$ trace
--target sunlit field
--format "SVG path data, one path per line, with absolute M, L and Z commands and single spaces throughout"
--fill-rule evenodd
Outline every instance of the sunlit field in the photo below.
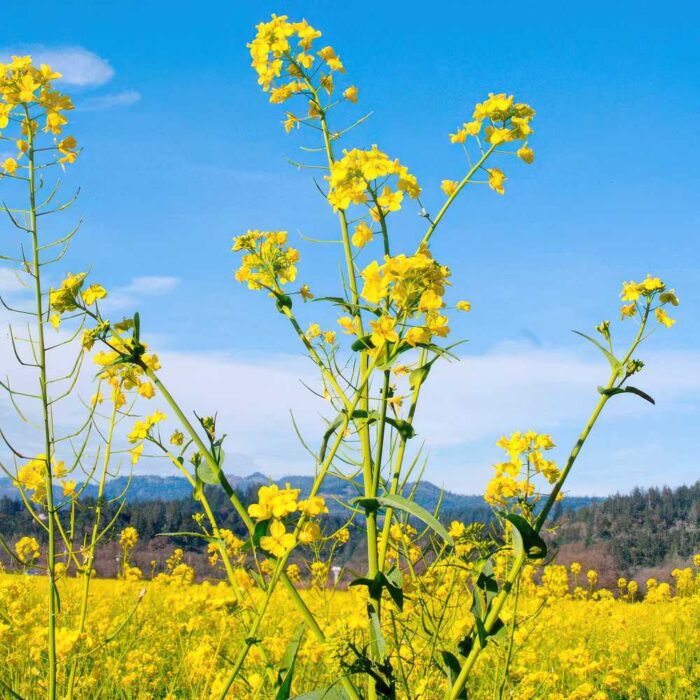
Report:
M 652 583 L 644 601 L 631 602 L 626 581 L 621 590 L 611 592 L 586 584 L 574 591 L 574 576 L 559 566 L 546 570 L 543 584 L 525 586 L 516 641 L 505 697 L 521 699 L 691 699 L 700 696 L 700 580 L 697 572 L 676 572 L 680 587 Z M 79 612 L 81 581 L 67 578 L 59 583 L 65 626 L 58 631 L 58 653 L 61 660 L 79 659 L 77 697 L 104 698 L 217 698 L 228 671 L 227 659 L 236 655 L 246 633 L 240 609 L 261 599 L 263 592 L 250 584 L 242 604 L 237 604 L 227 583 L 186 584 L 181 573 L 157 575 L 154 581 L 131 582 L 96 579 L 92 585 L 88 633 L 78 636 L 74 631 Z M 8 574 L 0 576 L 0 599 L 3 621 L 0 627 L 0 649 L 8 668 L 4 680 L 26 699 L 44 696 L 46 630 L 42 620 L 47 581 L 42 577 Z M 346 640 L 367 644 L 363 615 L 357 613 L 367 602 L 361 590 L 332 590 L 316 586 L 302 592 L 327 634 L 328 644 L 320 644 L 306 633 L 301 637 L 292 692 L 301 692 L 321 684 L 332 685 L 337 676 L 340 656 L 348 653 Z M 290 598 L 281 591 L 276 594 L 245 671 L 236 682 L 232 697 L 274 698 L 278 690 L 278 672 L 290 640 L 299 638 Z M 391 608 L 390 621 L 402 630 L 401 643 L 387 652 L 400 677 L 421 679 L 411 697 L 429 700 L 445 697 L 446 679 L 426 653 L 431 639 L 422 625 L 431 624 L 425 591 L 422 602 L 408 591 L 403 613 Z M 479 659 L 470 694 L 471 698 L 490 699 L 498 692 L 507 645 L 494 646 Z M 458 643 L 471 623 L 466 600 L 449 615 L 443 634 Z M 450 582 L 445 580 L 425 589 L 438 598 Z

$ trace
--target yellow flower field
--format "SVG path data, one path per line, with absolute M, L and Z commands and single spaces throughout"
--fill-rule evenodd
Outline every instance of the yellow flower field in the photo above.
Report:
M 527 584 L 518 614 L 517 649 L 511 661 L 510 681 L 504 697 L 527 699 L 691 699 L 700 696 L 700 588 L 697 579 L 673 596 L 669 585 L 650 582 L 650 591 L 643 602 L 629 602 L 625 593 L 576 589 L 575 594 L 563 593 L 562 582 L 574 584 L 563 567 L 549 567 L 541 585 Z M 106 698 L 217 698 L 232 656 L 241 645 L 244 632 L 240 610 L 227 583 L 187 584 L 181 577 L 162 574 L 150 582 L 95 579 L 91 594 L 89 631 L 81 638 L 72 628 L 79 614 L 81 580 L 66 577 L 59 583 L 64 624 L 57 634 L 57 652 L 63 668 L 81 656 L 75 697 Z M 44 604 L 47 586 L 45 577 L 5 574 L 0 576 L 0 653 L 5 660 L 2 683 L 26 699 L 43 696 L 45 629 Z M 304 636 L 298 655 L 293 691 L 299 693 L 337 679 L 339 658 L 347 652 L 346 640 L 363 638 L 362 590 L 337 590 L 315 587 L 304 592 L 304 598 L 322 623 L 330 642 L 322 646 L 309 636 Z M 277 675 L 287 644 L 297 634 L 299 621 L 287 594 L 277 591 L 258 643 L 251 649 L 245 670 L 228 696 L 232 698 L 275 698 Z M 419 676 L 415 698 L 444 698 L 446 678 L 421 645 L 421 613 L 415 599 L 408 598 L 402 614 L 391 612 L 398 626 L 409 631 L 402 646 L 390 650 L 390 657 L 401 674 Z M 506 644 L 493 644 L 480 658 L 469 688 L 469 698 L 494 698 Z M 468 610 L 461 610 L 448 621 L 450 637 L 458 640 L 472 623 Z M 246 593 L 251 602 L 263 594 L 252 586 Z M 59 689 L 66 680 L 59 676 Z

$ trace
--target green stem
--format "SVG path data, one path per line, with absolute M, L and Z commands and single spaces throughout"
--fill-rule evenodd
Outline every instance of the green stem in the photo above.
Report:
M 55 576 L 56 545 L 55 522 L 55 509 L 53 495 L 52 446 L 51 422 L 47 386 L 46 351 L 44 332 L 44 315 L 41 280 L 41 267 L 37 225 L 34 136 L 28 109 L 25 105 L 25 113 L 27 125 L 28 159 L 29 212 L 33 254 L 32 270 L 35 283 L 35 293 L 37 328 L 38 361 L 40 376 L 40 387 L 43 418 L 43 435 L 46 466 L 45 487 L 46 485 L 48 542 L 47 565 L 49 580 L 48 658 L 49 662 L 47 685 L 48 700 L 56 700 L 56 623 L 58 595 Z
M 482 155 L 482 156 L 469 171 L 443 205 L 435 218 L 431 223 L 421 242 L 421 246 L 427 245 L 435 230 L 454 200 L 459 194 L 463 188 L 472 178 L 482 166 L 495 149 L 496 145 L 491 145 Z
M 103 466 L 98 487 L 95 509 L 95 516 L 89 546 L 87 552 L 87 557 L 83 564 L 83 587 L 81 600 L 80 615 L 78 630 L 81 636 L 86 628 L 89 593 L 96 546 L 101 520 L 104 491 L 111 455 L 111 451 L 118 407 L 115 396 L 109 427 L 103 462 Z M 68 682 L 68 687 L 66 696 L 67 700 L 72 700 L 77 669 L 78 660 L 76 657 L 71 664 Z
M 516 617 L 519 598 L 521 577 L 519 577 L 515 584 L 515 588 L 513 608 L 513 617 L 510 625 L 508 642 L 500 686 L 499 685 L 497 696 L 498 700 L 502 700 L 508 678 L 509 669 L 513 654 L 516 626 L 517 621 Z

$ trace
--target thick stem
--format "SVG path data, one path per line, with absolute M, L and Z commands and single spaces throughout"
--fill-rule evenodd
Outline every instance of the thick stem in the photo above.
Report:
M 37 357 L 43 418 L 43 437 L 46 467 L 45 478 L 47 505 L 47 529 L 48 539 L 47 568 L 49 579 L 48 657 L 49 663 L 47 686 L 48 700 L 54 700 L 56 696 L 56 623 L 58 594 L 56 586 L 55 570 L 56 554 L 55 510 L 53 494 L 52 455 L 52 444 L 51 421 L 47 386 L 46 349 L 44 333 L 44 315 L 41 280 L 41 267 L 37 223 L 35 158 L 33 129 L 28 110 L 25 105 L 25 112 L 27 125 L 29 206 L 30 226 L 33 253 L 32 272 L 35 282 L 35 293 L 37 332 Z

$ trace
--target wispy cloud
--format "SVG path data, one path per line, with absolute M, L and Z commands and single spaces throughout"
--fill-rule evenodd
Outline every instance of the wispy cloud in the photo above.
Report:
M 529 428 L 569 436 L 586 419 L 597 399 L 596 387 L 607 375 L 607 364 L 561 349 L 541 349 L 510 346 L 436 366 L 425 389 L 422 404 L 416 416 L 417 439 L 426 443 L 438 468 L 437 474 L 449 488 L 467 488 L 464 475 L 456 472 L 468 459 L 480 459 L 486 446 L 493 446 L 500 434 Z M 311 364 L 285 355 L 252 361 L 226 354 L 162 352 L 163 375 L 172 392 L 187 406 L 199 412 L 218 412 L 220 429 L 228 434 L 239 455 L 239 463 L 230 466 L 240 473 L 247 472 L 247 464 L 255 462 L 264 466 L 263 471 L 278 476 L 293 473 L 308 473 L 314 467 L 298 441 L 289 416 L 290 408 L 302 433 L 312 444 L 325 425 L 319 415 L 330 417 L 328 404 L 311 394 L 303 385 L 318 386 Z M 654 409 L 635 396 L 621 397 L 609 410 L 617 430 L 626 426 L 633 432 L 640 420 L 663 420 L 673 424 L 700 392 L 700 354 L 684 352 L 648 353 L 642 386 L 656 397 L 659 405 Z M 601 446 L 601 470 L 612 457 L 614 448 Z M 488 457 L 477 469 L 482 483 L 489 477 Z M 622 488 L 610 473 L 607 488 Z M 670 475 L 661 473 L 656 480 L 659 484 Z
M 78 46 L 47 47 L 41 44 L 28 44 L 8 47 L 0 50 L 0 55 L 7 61 L 11 55 L 31 55 L 35 63 L 46 63 L 62 74 L 61 82 L 66 85 L 81 87 L 97 87 L 107 83 L 115 76 L 115 71 L 108 61 L 88 49 Z
M 121 92 L 92 97 L 88 98 L 81 103 L 78 108 L 81 111 L 97 111 L 121 107 L 125 107 L 130 106 L 138 102 L 141 98 L 141 94 L 133 89 Z
M 0 267 L 0 293 L 4 294 L 20 292 L 24 289 L 24 286 L 17 271 L 8 267 Z
M 102 306 L 107 309 L 120 309 L 133 306 L 144 296 L 151 297 L 166 295 L 174 290 L 180 284 L 180 279 L 172 276 L 144 276 L 135 278 L 127 285 L 112 289 Z

